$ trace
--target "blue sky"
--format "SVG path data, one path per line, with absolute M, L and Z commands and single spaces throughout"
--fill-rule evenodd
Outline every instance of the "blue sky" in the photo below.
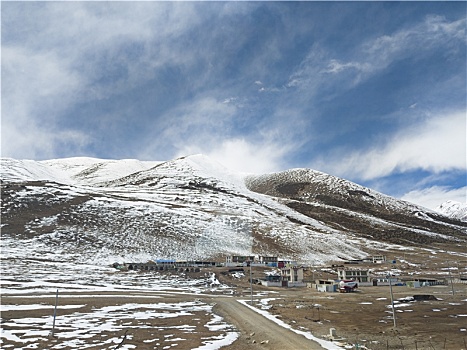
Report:
M 387 194 L 433 208 L 447 199 L 466 202 L 466 2 L 70 2 L 1 2 L 2 90 L 1 151 L 3 157 L 37 160 L 79 156 L 117 159 L 166 160 L 185 155 L 203 153 L 234 170 L 260 173 L 307 167 L 343 177 Z

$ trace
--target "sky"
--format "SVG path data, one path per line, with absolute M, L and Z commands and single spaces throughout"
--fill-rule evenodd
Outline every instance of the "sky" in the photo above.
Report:
M 295 168 L 310 168 L 344 178 L 392 196 L 433 208 L 447 200 L 466 202 L 466 50 L 466 2 L 26 2 L 1 2 L 1 157 L 39 160 L 81 156 L 112 159 L 168 160 L 201 152 L 236 172 L 266 173 Z

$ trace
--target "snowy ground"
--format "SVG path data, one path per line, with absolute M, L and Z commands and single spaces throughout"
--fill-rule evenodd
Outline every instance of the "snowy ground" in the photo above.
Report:
M 213 335 L 202 338 L 202 344 L 193 349 L 217 349 L 224 345 L 232 343 L 237 337 L 237 332 L 218 316 L 212 313 L 212 306 L 199 301 L 189 302 L 173 302 L 145 303 L 143 298 L 142 302 L 92 308 L 91 312 L 86 310 L 86 304 L 74 305 L 60 305 L 59 309 L 61 313 L 65 310 L 74 309 L 73 313 L 61 314 L 56 318 L 55 337 L 53 344 L 49 349 L 112 349 L 124 339 L 116 335 L 130 331 L 120 349 L 133 349 L 138 347 L 132 341 L 134 337 L 132 330 L 146 328 L 151 332 L 149 337 L 143 340 L 144 343 L 154 343 L 155 348 L 168 349 L 189 340 L 188 335 L 196 334 L 199 326 L 192 323 L 197 320 L 201 320 L 201 316 L 208 314 L 210 318 L 202 326 L 207 328 Z M 2 312 L 20 309 L 30 311 L 41 309 L 49 309 L 50 316 L 17 318 L 5 320 L 2 325 L 2 349 L 41 349 L 41 342 L 47 342 L 50 337 L 53 320 L 52 311 L 55 306 L 40 304 L 2 305 Z M 166 319 L 173 319 L 169 325 L 154 326 L 151 321 L 160 322 Z M 179 318 L 184 321 L 176 322 L 172 321 Z M 85 295 L 81 295 L 82 298 L 93 297 Z M 186 337 L 179 337 L 180 331 Z M 61 297 L 61 301 L 70 299 Z M 165 333 L 161 337 L 161 330 Z M 187 316 L 190 322 L 186 323 Z
M 113 349 L 123 340 L 124 332 L 128 333 L 120 349 L 135 349 L 142 340 L 154 349 L 184 348 L 217 349 L 236 340 L 239 335 L 236 330 L 213 312 L 213 306 L 200 300 L 200 297 L 231 294 L 232 290 L 228 286 L 220 284 L 213 274 L 206 274 L 200 278 L 189 278 L 184 275 L 164 275 L 153 272 L 121 272 L 110 267 L 40 259 L 36 257 L 28 259 L 10 250 L 2 255 L 1 265 L 2 313 L 0 343 L 2 349 Z M 51 338 L 56 291 L 58 290 L 58 302 L 55 337 Z M 197 344 L 193 348 L 183 343 Z
M 186 349 L 213 350 L 232 344 L 239 336 L 240 332 L 213 311 L 217 296 L 232 297 L 233 289 L 219 282 L 213 273 L 207 273 L 196 279 L 181 275 L 160 274 L 156 272 L 122 272 L 110 267 L 86 265 L 31 259 L 17 259 L 10 257 L 1 261 L 2 271 L 9 271 L 1 278 L 2 296 L 2 313 L 0 343 L 2 349 L 114 349 L 123 341 L 119 349 L 149 348 L 154 349 Z M 260 293 L 255 292 L 254 297 L 258 302 L 258 312 L 277 323 L 279 321 L 267 312 L 269 302 L 277 296 L 277 292 L 264 291 Z M 58 300 L 57 315 L 54 328 L 53 317 L 56 299 Z M 310 332 L 301 332 L 306 338 L 315 339 Z M 339 349 L 334 345 L 325 349 Z M 291 328 L 284 324 L 279 324 L 286 328 Z
M 46 259 L 23 257 L 20 251 L 9 250 L 2 258 L 0 267 L 3 272 L 0 280 L 2 291 L 0 344 L 2 349 L 114 349 L 121 343 L 120 349 L 193 349 L 214 350 L 232 344 L 240 336 L 239 331 L 214 312 L 217 297 L 233 297 L 234 289 L 219 282 L 213 273 L 203 273 L 195 279 L 182 274 L 161 274 L 157 272 L 122 272 L 108 266 L 101 266 Z M 277 296 L 277 292 L 264 291 L 253 295 L 259 304 L 257 309 L 267 318 L 279 322 L 267 312 L 269 302 Z M 54 332 L 52 337 L 54 309 L 58 289 L 58 304 Z M 302 336 L 315 339 L 310 332 L 302 332 Z M 335 349 L 339 348 L 334 346 L 324 348 Z M 290 326 L 280 324 L 286 328 Z

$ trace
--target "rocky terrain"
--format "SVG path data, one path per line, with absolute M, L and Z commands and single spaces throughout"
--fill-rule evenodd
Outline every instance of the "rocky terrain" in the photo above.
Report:
M 467 240 L 467 222 L 452 218 L 416 205 L 387 196 L 343 179 L 309 169 L 295 169 L 279 173 L 255 175 L 233 173 L 204 156 L 199 155 L 163 162 L 142 162 L 134 160 L 104 160 L 85 158 L 74 158 L 39 162 L 2 159 L 2 241 L 5 246 L 22 245 L 24 254 L 41 256 L 59 253 L 63 260 L 107 264 L 116 261 L 137 261 L 161 258 L 186 259 L 223 259 L 228 254 L 277 255 L 285 259 L 292 259 L 316 264 L 332 260 L 361 258 L 373 250 L 385 249 L 395 244 L 404 246 L 421 245 L 428 247 L 436 243 L 461 243 Z
M 451 215 L 445 215 L 385 195 L 342 179 L 309 169 L 295 169 L 279 173 L 259 175 L 232 173 L 202 155 L 162 162 L 76 158 L 42 161 L 1 160 L 1 266 L 2 310 L 0 343 L 2 348 L 97 349 L 211 349 L 292 349 L 306 343 L 311 348 L 341 349 L 351 346 L 376 350 L 399 349 L 463 348 L 465 341 L 465 314 L 466 290 L 460 279 L 465 273 L 467 223 Z M 398 301 L 398 329 L 392 329 L 388 306 L 388 290 L 383 287 L 367 287 L 351 295 L 335 293 L 331 296 L 309 289 L 254 287 L 254 312 L 247 311 L 250 294 L 248 275 L 232 277 L 225 268 L 203 268 L 198 274 L 119 271 L 110 266 L 115 262 L 144 262 L 157 259 L 204 260 L 224 261 L 226 255 L 274 255 L 309 266 L 307 279 L 333 277 L 332 262 L 361 258 L 374 253 L 383 254 L 397 262 L 371 267 L 372 274 L 421 275 L 459 279 L 454 284 L 414 291 L 401 287 L 395 288 L 395 297 L 405 299 L 414 294 L 431 293 L 437 300 L 415 303 Z M 55 296 L 60 290 L 56 333 L 51 337 Z M 332 328 L 336 328 L 340 341 L 331 342 L 326 338 Z M 253 270 L 253 278 L 264 277 L 265 267 Z
M 437 207 L 436 210 L 437 211 L 448 217 L 453 218 L 464 221 L 467 221 L 467 203 L 462 203 L 455 201 L 448 200 Z

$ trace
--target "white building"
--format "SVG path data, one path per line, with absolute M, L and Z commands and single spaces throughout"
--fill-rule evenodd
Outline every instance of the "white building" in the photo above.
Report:
M 292 266 L 289 266 L 281 268 L 281 274 L 283 285 L 283 286 L 294 287 L 303 287 L 307 285 L 303 281 L 304 275 L 304 271 L 302 267 Z
M 278 261 L 278 257 L 276 256 L 259 256 L 258 259 L 259 262 L 263 264 L 272 264 L 275 266 L 277 266 Z
M 342 269 L 338 269 L 338 279 L 343 280 L 352 280 L 360 282 L 370 282 L 369 274 L 369 270 L 367 269 L 350 269 L 340 268 Z
M 226 256 L 226 266 L 237 266 L 242 265 L 245 263 L 253 262 L 255 257 L 253 256 Z

